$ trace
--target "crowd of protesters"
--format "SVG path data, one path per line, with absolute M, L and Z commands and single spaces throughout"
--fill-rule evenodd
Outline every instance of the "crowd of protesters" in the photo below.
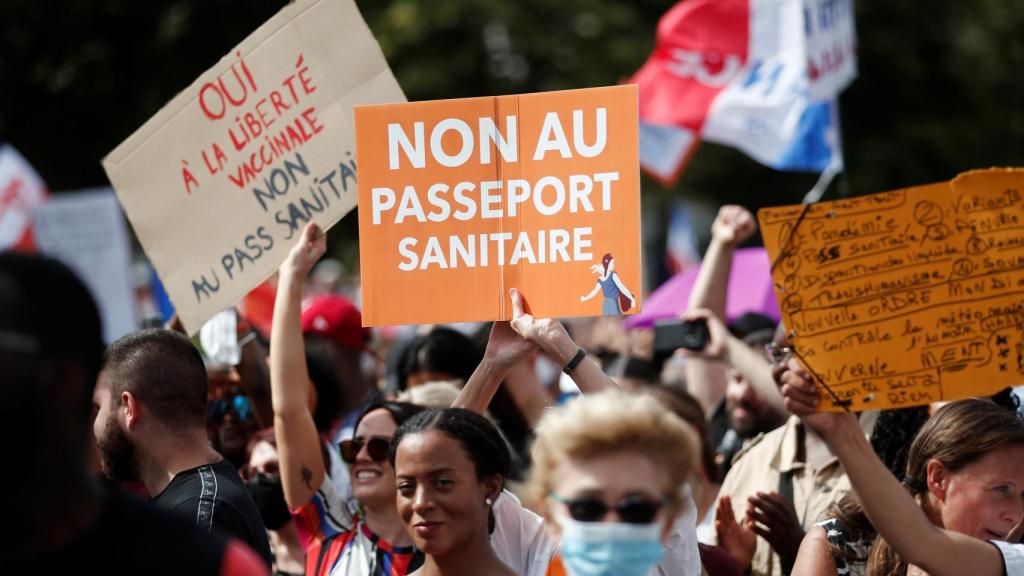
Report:
M 733 251 L 756 231 L 752 214 L 740 206 L 724 206 L 712 225 L 710 245 L 681 319 L 708 325 L 707 344 L 697 351 L 656 352 L 649 330 L 625 330 L 617 316 L 567 322 L 531 316 L 526 295 L 513 288 L 507 294 L 514 319 L 477 328 L 422 327 L 412 336 L 388 342 L 361 326 L 359 309 L 335 293 L 310 296 L 306 279 L 326 251 L 326 235 L 310 223 L 279 269 L 271 333 L 259 333 L 243 319 L 237 324 L 238 363 L 215 367 L 175 325 L 135 332 L 105 347 L 97 309 L 83 284 L 63 265 L 43 257 L 0 254 L 0 425 L 7 429 L 11 532 L 0 549 L 0 574 L 93 570 L 116 574 L 497 575 L 917 575 L 1024 575 L 1024 426 L 1013 391 L 926 407 L 858 414 L 816 412 L 817 385 L 790 352 L 785 326 L 754 312 L 726 321 L 726 296 Z

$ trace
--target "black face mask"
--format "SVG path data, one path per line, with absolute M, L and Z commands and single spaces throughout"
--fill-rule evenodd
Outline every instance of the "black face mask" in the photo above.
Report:
M 247 482 L 247 486 L 253 497 L 264 524 L 268 530 L 277 531 L 291 520 L 291 516 L 284 498 L 281 479 L 278 474 L 268 475 L 258 473 Z

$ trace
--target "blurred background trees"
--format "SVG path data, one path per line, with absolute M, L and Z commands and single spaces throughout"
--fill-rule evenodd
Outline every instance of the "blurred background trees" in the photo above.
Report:
M 93 0 L 89 2 L 5 0 L 0 5 L 0 139 L 9 141 L 36 167 L 53 191 L 107 184 L 99 160 L 285 3 L 280 0 Z M 856 3 L 860 76 L 840 99 L 846 170 L 828 195 L 857 195 L 951 178 L 964 169 L 1024 164 L 1024 34 L 1024 3 L 992 0 L 922 2 L 897 0 Z M 667 0 L 361 0 L 357 1 L 409 100 L 465 97 L 607 85 L 624 81 L 643 64 L 653 45 L 657 19 L 674 3 Z M 673 189 L 644 180 L 645 205 L 655 210 L 678 195 L 709 207 L 736 201 L 751 208 L 797 202 L 816 180 L 815 174 L 782 173 L 763 167 L 736 150 L 705 143 Z M 355 218 L 352 214 L 332 237 L 332 250 L 347 261 L 355 257 Z

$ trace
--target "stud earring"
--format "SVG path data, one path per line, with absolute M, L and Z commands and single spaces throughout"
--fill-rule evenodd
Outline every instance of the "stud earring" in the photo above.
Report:
M 493 504 L 493 503 L 492 499 L 488 497 L 488 498 L 485 499 L 485 505 L 489 507 Z

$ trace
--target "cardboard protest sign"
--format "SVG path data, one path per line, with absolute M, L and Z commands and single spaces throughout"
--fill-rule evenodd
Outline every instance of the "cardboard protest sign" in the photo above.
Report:
M 1024 380 L 1024 170 L 992 170 L 964 173 L 952 181 L 838 201 L 763 209 L 759 213 L 765 244 L 775 264 L 772 278 L 795 352 L 823 386 L 822 410 L 857 410 L 895 408 L 990 394 Z
M 283 8 L 105 158 L 103 163 L 142 245 L 157 270 L 188 332 L 195 333 L 206 320 L 240 298 L 274 272 L 307 221 L 314 220 L 326 229 L 351 210 L 357 202 L 352 107 L 358 104 L 404 101 L 404 97 L 381 52 L 352 0 L 299 0 Z
M 39 249 L 47 255 L 63 261 L 78 274 L 89 289 L 98 306 L 103 322 L 104 338 L 107 343 L 137 329 L 138 324 L 131 265 L 131 243 L 118 201 L 110 188 L 101 188 L 54 196 L 35 210 L 35 236 Z
M 449 322 L 511 319 L 508 290 L 514 286 L 525 294 L 533 314 L 543 317 L 634 313 L 640 305 L 640 213 L 637 150 L 637 93 L 635 85 L 556 92 L 356 108 L 357 148 L 360 154 L 359 211 L 363 320 L 366 325 Z

